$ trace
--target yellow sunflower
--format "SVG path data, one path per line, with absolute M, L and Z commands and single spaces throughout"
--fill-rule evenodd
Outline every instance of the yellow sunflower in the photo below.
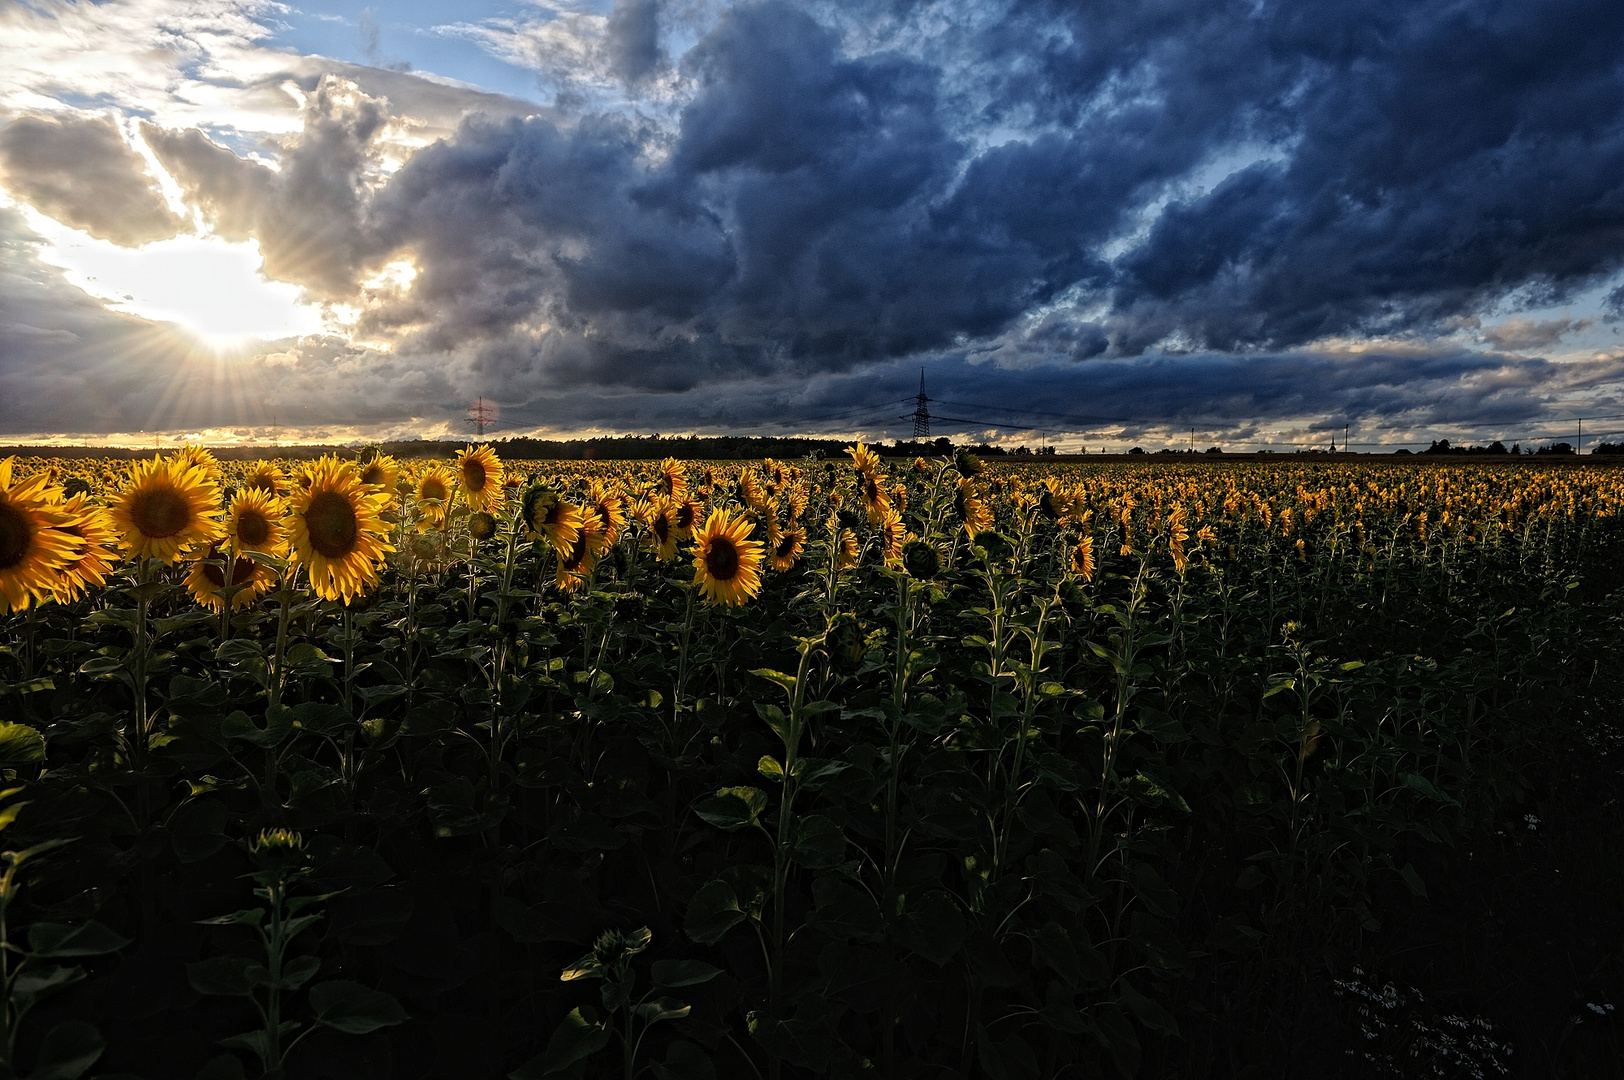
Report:
M 695 572 L 694 581 L 710 604 L 739 605 L 758 594 L 761 586 L 760 567 L 762 559 L 762 543 L 747 539 L 754 527 L 746 519 L 732 517 L 723 509 L 712 512 L 702 529 L 697 533 L 693 557 Z
M 700 503 L 691 499 L 685 499 L 671 506 L 673 528 L 681 539 L 690 539 L 699 525 L 704 509 Z
M 285 495 L 287 481 L 282 469 L 273 461 L 261 461 L 255 463 L 249 470 L 243 481 L 243 487 L 260 490 L 274 496 Z
M 675 523 L 678 507 L 661 498 L 641 504 L 639 516 L 648 530 L 645 542 L 659 562 L 667 562 L 676 557 L 678 543 L 682 536 Z
M 968 535 L 972 536 L 991 527 L 993 520 L 993 515 L 986 505 L 984 497 L 971 477 L 961 477 L 958 482 L 954 502 L 955 513 L 961 520 Z
M 248 607 L 273 587 L 276 579 L 272 570 L 250 558 L 234 557 L 224 550 L 222 543 L 215 543 L 201 556 L 193 560 L 185 584 L 192 597 L 201 605 L 217 613 L 225 607 L 225 598 L 221 590 L 226 586 L 224 567 L 228 563 L 232 566 L 230 585 L 242 587 L 230 597 L 233 611 Z
M 291 499 L 291 540 L 294 558 L 307 567 L 313 589 L 322 599 L 350 601 L 377 583 L 380 563 L 386 553 L 395 550 L 388 542 L 388 527 L 381 516 L 390 499 L 388 493 L 372 491 L 362 484 L 354 465 L 330 456 L 318 460 L 309 471 L 310 485 Z
M 436 467 L 425 472 L 418 482 L 415 495 L 418 506 L 418 530 L 443 529 L 450 498 L 456 481 L 454 477 L 447 469 Z
M 849 446 L 843 449 L 852 457 L 855 467 L 866 477 L 873 479 L 881 465 L 880 459 L 872 450 L 860 441 L 854 446 Z
M 0 609 L 7 612 L 25 610 L 36 600 L 52 594 L 62 585 L 65 570 L 79 560 L 86 544 L 85 538 L 65 528 L 72 524 L 72 517 L 48 487 L 48 476 L 42 472 L 12 485 L 13 457 L 0 462 Z
M 190 549 L 216 541 L 221 535 L 218 484 L 200 467 L 157 457 L 135 463 L 125 484 L 109 508 L 109 514 L 120 535 L 126 555 L 137 558 L 152 558 L 171 565 Z
M 375 454 L 361 464 L 359 476 L 362 483 L 379 491 L 393 492 L 400 473 L 400 463 L 389 455 Z
M 69 516 L 69 523 L 61 527 L 84 541 L 85 547 L 77 560 L 63 569 L 58 585 L 53 590 L 54 599 L 61 603 L 71 602 L 93 587 L 102 586 L 115 561 L 114 552 L 119 538 L 105 510 L 91 503 L 85 493 L 77 493 L 63 502 L 62 508 Z
M 1085 582 L 1091 581 L 1095 571 L 1094 548 L 1094 538 L 1090 535 L 1084 535 L 1071 551 L 1071 571 Z
M 288 538 L 285 523 L 287 512 L 285 503 L 261 489 L 244 487 L 234 496 L 228 508 L 225 525 L 229 549 L 237 554 L 253 551 L 280 557 L 285 556 L 288 549 Z
M 491 447 L 487 445 L 476 449 L 470 448 L 457 452 L 456 467 L 463 499 L 471 509 L 478 511 L 488 511 L 498 504 L 503 490 L 503 465 Z
M 654 485 L 656 492 L 667 500 L 678 501 L 686 497 L 689 489 L 685 466 L 675 459 L 667 458 L 660 463 Z M 709 471 L 707 470 L 706 483 L 709 483 Z
M 740 503 L 752 509 L 759 507 L 763 501 L 764 497 L 760 481 L 753 469 L 747 467 L 741 471 L 736 486 L 736 495 Z
M 856 536 L 851 529 L 842 527 L 838 514 L 832 513 L 825 524 L 829 529 L 835 564 L 835 570 L 844 571 L 856 566 L 859 558 L 860 552 Z
M 900 514 L 893 510 L 889 510 L 878 525 L 878 532 L 883 560 L 887 566 L 895 567 L 901 565 L 903 544 L 914 537 L 907 531 Z
M 220 463 L 213 453 L 202 445 L 189 444 L 181 447 L 173 456 L 174 460 L 183 464 L 200 468 L 219 486 L 223 481 L 223 471 Z
M 803 527 L 792 521 L 788 527 L 780 531 L 770 556 L 770 564 L 773 571 L 784 572 L 790 570 L 799 558 L 804 548 L 806 535 Z
M 858 489 L 861 502 L 871 525 L 878 526 L 891 511 L 890 495 L 873 474 L 863 474 L 859 479 Z
M 589 511 L 581 516 L 582 525 L 568 551 L 560 552 L 555 581 L 561 591 L 571 592 L 583 586 L 589 579 L 598 561 L 600 554 L 609 546 L 597 515 Z
M 540 485 L 529 488 L 524 496 L 522 507 L 528 538 L 532 540 L 545 539 L 561 558 L 569 554 L 583 524 L 583 516 L 579 508 L 563 500 L 551 489 Z
M 609 483 L 595 479 L 588 484 L 585 511 L 596 516 L 600 523 L 605 545 L 613 544 L 618 538 L 626 520 L 623 500 Z

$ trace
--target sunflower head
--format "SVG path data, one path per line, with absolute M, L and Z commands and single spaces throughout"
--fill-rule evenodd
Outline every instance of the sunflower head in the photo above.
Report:
M 360 466 L 359 475 L 362 483 L 379 491 L 391 492 L 395 489 L 400 473 L 400 464 L 392 457 L 381 453 L 374 448 L 372 452 L 364 456 Z
M 695 569 L 694 581 L 710 604 L 740 605 L 759 593 L 761 582 L 759 567 L 762 559 L 762 544 L 748 539 L 753 527 L 746 519 L 733 517 L 724 510 L 713 510 L 703 527 L 696 533 L 693 562 Z
M 476 541 L 485 541 L 494 537 L 497 530 L 497 521 L 493 515 L 484 511 L 477 511 L 470 515 L 468 523 L 468 531 L 471 538 Z
M 244 487 L 233 497 L 227 510 L 225 527 L 230 549 L 237 554 L 253 551 L 280 557 L 285 555 L 288 549 L 287 531 L 285 523 L 286 507 L 282 500 L 267 493 L 263 489 Z
M 377 583 L 380 564 L 385 553 L 395 550 L 387 541 L 388 527 L 381 515 L 390 497 L 362 484 L 354 464 L 329 456 L 319 460 L 309 469 L 310 487 L 293 497 L 291 524 L 294 559 L 307 566 L 313 589 L 324 599 L 350 602 Z
M 913 577 L 923 580 L 931 580 L 940 571 L 940 556 L 932 545 L 921 540 L 912 540 L 904 544 L 902 551 L 902 563 L 905 570 Z
M 221 538 L 219 485 L 202 468 L 173 459 L 154 458 L 137 462 L 109 511 L 127 554 L 139 558 L 153 558 L 172 565 L 187 552 Z
M 85 538 L 71 530 L 72 517 L 62 506 L 59 490 L 49 487 L 46 473 L 37 473 L 13 485 L 11 477 L 14 458 L 0 462 L 0 612 L 24 610 L 34 602 L 52 595 L 64 585 L 66 571 L 81 558 L 87 548 Z
M 286 478 L 282 470 L 275 462 L 261 461 L 255 463 L 249 470 L 243 481 L 243 487 L 260 490 L 272 496 L 280 496 L 286 492 Z
M 53 597 L 61 604 L 76 599 L 91 587 L 103 585 L 114 564 L 113 550 L 117 545 L 117 534 L 106 511 L 91 503 L 87 495 L 77 492 L 64 500 L 61 508 L 69 517 L 69 521 L 61 527 L 63 531 L 77 536 L 84 541 L 85 547 L 79 558 L 63 569 L 59 582 L 53 589 Z
M 770 558 L 770 564 L 773 570 L 780 572 L 788 571 L 793 567 L 803 551 L 806 537 L 804 528 L 792 522 L 788 527 L 780 531 L 774 543 Z
M 660 463 L 654 486 L 657 493 L 666 499 L 674 501 L 684 499 L 689 491 L 686 468 L 681 462 L 668 457 Z M 710 482 L 707 471 L 706 484 Z
M 1091 581 L 1095 571 L 1094 548 L 1094 539 L 1092 535 L 1084 535 L 1073 548 L 1071 552 L 1071 566 L 1072 572 L 1085 582 Z
M 503 490 L 504 466 L 490 446 L 486 445 L 475 449 L 471 447 L 458 452 L 455 466 L 463 499 L 472 510 L 487 511 L 499 503 Z
M 275 577 L 269 569 L 250 558 L 232 556 L 219 542 L 193 560 L 185 583 L 188 591 L 199 604 L 217 612 L 224 610 L 226 598 L 224 591 L 229 586 L 235 590 L 230 597 L 232 610 L 239 610 L 250 606 L 274 585 Z M 226 566 L 231 566 L 229 583 L 226 576 Z
M 877 455 L 863 443 L 859 442 L 855 445 L 844 448 L 845 452 L 851 456 L 855 468 L 866 477 L 875 477 L 880 467 L 880 460 Z

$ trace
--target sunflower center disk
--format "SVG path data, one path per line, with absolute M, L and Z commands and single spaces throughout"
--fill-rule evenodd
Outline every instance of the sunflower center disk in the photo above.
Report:
M 152 539 L 166 539 L 177 535 L 190 523 L 192 515 L 190 505 L 181 493 L 171 488 L 161 488 L 153 490 L 137 492 L 132 500 L 130 516 L 137 529 L 146 537 Z
M 0 569 L 7 569 L 24 560 L 32 544 L 32 529 L 23 514 L 9 504 L 0 503 Z
M 256 513 L 245 513 L 238 518 L 238 536 L 241 543 L 247 546 L 256 547 L 267 542 L 270 535 L 269 521 L 261 515 Z
M 446 495 L 446 490 L 443 484 L 435 479 L 424 483 L 421 493 L 421 498 L 428 500 L 443 500 Z
M 358 531 L 355 510 L 344 496 L 334 492 L 323 492 L 313 498 L 304 515 L 312 547 L 320 554 L 329 559 L 341 559 L 355 549 Z
M 470 460 L 463 463 L 463 477 L 465 486 L 471 491 L 476 492 L 482 491 L 487 481 L 487 472 L 483 465 L 476 461 Z
M 737 574 L 740 564 L 739 552 L 732 542 L 724 537 L 718 537 L 712 541 L 705 555 L 706 568 L 709 575 L 719 581 L 731 581 Z

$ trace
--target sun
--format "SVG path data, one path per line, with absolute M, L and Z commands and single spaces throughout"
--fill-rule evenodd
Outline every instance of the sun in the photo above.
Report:
M 62 270 L 67 281 L 105 303 L 108 308 L 153 321 L 176 324 L 192 337 L 221 351 L 241 347 L 258 340 L 273 340 L 323 333 L 325 325 L 320 307 L 300 301 L 301 290 L 293 284 L 268 280 L 261 272 L 262 258 L 257 240 L 234 242 L 215 236 L 180 236 L 129 249 L 88 235 L 24 207 L 30 227 L 46 242 L 37 249 L 40 260 Z

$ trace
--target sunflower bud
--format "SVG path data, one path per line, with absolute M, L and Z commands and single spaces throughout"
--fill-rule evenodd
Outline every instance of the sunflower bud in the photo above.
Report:
M 470 536 L 477 541 L 483 541 L 491 539 L 497 531 L 497 523 L 495 517 L 487 512 L 479 511 L 472 514 L 469 519 L 468 528 Z

